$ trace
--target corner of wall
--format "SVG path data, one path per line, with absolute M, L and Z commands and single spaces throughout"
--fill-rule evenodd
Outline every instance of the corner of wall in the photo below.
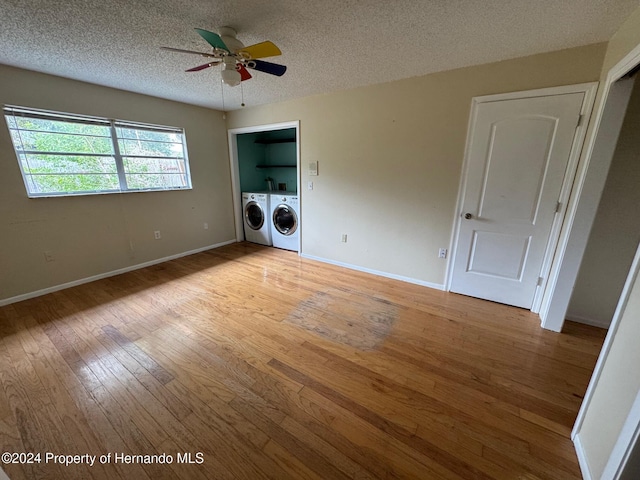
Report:
M 592 480 L 592 476 L 584 449 L 579 434 L 576 434 L 573 439 L 573 441 L 580 469 L 584 480 Z

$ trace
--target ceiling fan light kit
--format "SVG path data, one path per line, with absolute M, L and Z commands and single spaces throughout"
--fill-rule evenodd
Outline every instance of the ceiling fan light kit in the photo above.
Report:
M 254 70 L 281 77 L 286 71 L 286 66 L 265 61 L 259 59 L 263 58 L 281 55 L 280 49 L 270 41 L 266 41 L 245 47 L 243 43 L 236 38 L 236 31 L 230 27 L 220 27 L 217 33 L 198 28 L 194 30 L 214 49 L 209 53 L 166 47 L 160 47 L 166 50 L 181 53 L 195 54 L 211 59 L 208 63 L 186 70 L 186 72 L 197 72 L 223 63 L 221 74 L 222 82 L 227 85 L 233 87 L 239 85 L 242 81 L 249 80 L 252 76 L 247 69 Z
M 223 58 L 224 65 L 223 69 L 221 73 L 222 81 L 227 85 L 232 87 L 236 86 L 240 84 L 242 78 L 240 72 L 236 68 L 236 63 L 234 58 L 228 56 Z

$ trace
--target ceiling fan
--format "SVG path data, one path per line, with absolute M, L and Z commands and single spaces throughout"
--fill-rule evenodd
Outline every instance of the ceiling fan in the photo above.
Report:
M 218 30 L 219 34 L 202 29 L 196 28 L 196 32 L 213 48 L 212 52 L 206 53 L 167 47 L 160 47 L 165 50 L 182 53 L 196 54 L 211 59 L 208 63 L 186 70 L 186 72 L 196 72 L 204 69 L 222 64 L 223 68 L 221 74 L 223 82 L 230 86 L 238 86 L 240 82 L 253 78 L 247 69 L 251 69 L 277 76 L 282 76 L 286 71 L 286 66 L 261 60 L 263 58 L 281 55 L 280 49 L 270 41 L 266 41 L 245 47 L 236 37 L 236 31 L 230 27 L 220 27 Z

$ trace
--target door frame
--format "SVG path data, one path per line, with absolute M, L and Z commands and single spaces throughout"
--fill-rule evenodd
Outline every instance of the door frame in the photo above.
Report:
M 285 122 L 228 129 L 228 141 L 233 205 L 236 236 L 236 241 L 239 242 L 245 239 L 244 234 L 242 204 L 242 196 L 239 172 L 239 163 L 237 143 L 237 136 L 241 134 L 265 132 L 284 129 L 295 128 L 296 132 L 296 174 L 297 192 L 299 199 L 299 208 L 302 210 L 301 188 L 300 149 L 300 121 Z M 298 242 L 298 255 L 302 253 L 301 249 L 302 231 L 300 231 Z M 299 211 L 298 228 L 301 228 L 301 215 Z
M 453 267 L 457 253 L 457 247 L 460 231 L 463 211 L 462 210 L 468 178 L 471 142 L 475 132 L 476 121 L 479 107 L 483 104 L 492 102 L 579 93 L 584 93 L 584 98 L 580 112 L 581 120 L 575 132 L 566 171 L 559 198 L 560 206 L 559 214 L 555 216 L 542 263 L 541 271 L 539 275 L 543 280 L 536 290 L 531 309 L 533 313 L 538 313 L 543 300 L 543 294 L 548 283 L 556 249 L 559 241 L 563 222 L 577 169 L 579 160 L 596 96 L 598 82 L 579 84 L 516 92 L 475 97 L 472 98 L 462 170 L 458 192 L 455 215 L 450 247 L 451 254 L 447 267 L 445 279 L 445 289 L 450 292 L 453 273 Z
M 540 312 L 543 327 L 558 332 L 562 330 L 566 314 L 586 246 L 589 233 L 592 226 L 616 146 L 633 85 L 633 79 L 625 82 L 622 78 L 640 65 L 640 45 L 638 45 L 608 71 L 597 106 L 594 111 L 593 125 L 585 142 L 583 158 L 581 162 L 570 201 L 570 210 L 564 223 L 561 241 L 551 274 L 552 283 L 545 294 Z
M 612 156 L 618 141 L 618 135 L 623 122 L 626 109 L 625 95 L 628 102 L 633 85 L 616 85 L 626 75 L 640 66 L 640 43 L 608 71 L 603 90 L 594 119 L 594 127 L 586 143 L 584 174 L 581 178 L 580 188 L 585 187 L 588 193 L 598 192 L 598 187 L 604 186 Z M 620 322 L 625 311 L 631 289 L 640 276 L 640 246 L 639 246 L 612 320 L 571 433 L 584 479 L 592 478 L 582 445 L 580 435 L 585 418 L 604 368 L 607 359 L 617 335 Z M 639 392 L 623 425 L 622 429 L 606 464 L 604 474 L 611 474 L 607 478 L 618 479 L 623 472 L 635 443 L 640 437 L 640 392 Z M 599 194 L 595 200 L 595 204 L 574 215 L 568 227 L 571 233 L 583 234 L 584 224 L 589 229 L 594 218 L 599 201 Z M 599 164 L 590 167 L 597 169 L 596 180 L 585 186 L 585 176 L 593 156 Z M 577 252 L 578 258 L 577 265 L 572 261 L 567 265 L 559 265 L 573 273 L 573 282 L 584 251 L 584 247 Z M 559 292 L 562 301 L 568 304 L 571 293 L 571 287 L 568 292 Z M 563 319 L 551 318 L 547 321 L 562 325 Z

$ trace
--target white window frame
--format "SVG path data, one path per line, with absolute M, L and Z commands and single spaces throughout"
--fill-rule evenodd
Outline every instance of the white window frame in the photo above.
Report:
M 58 192 L 33 192 L 27 177 L 32 174 L 25 172 L 19 155 L 41 153 L 36 151 L 21 151 L 12 139 L 14 150 L 21 172 L 26 191 L 29 198 L 94 195 L 100 194 L 154 192 L 192 189 L 191 177 L 188 158 L 186 136 L 183 128 L 150 124 L 98 117 L 36 109 L 10 105 L 4 105 L 3 110 L 4 116 L 13 118 L 24 117 L 73 123 L 85 123 L 109 127 L 110 134 L 110 138 L 113 149 L 113 154 L 93 154 L 89 156 L 102 157 L 113 157 L 119 184 L 117 189 Z M 129 186 L 127 182 L 124 158 L 157 158 L 124 154 L 120 151 L 119 140 L 128 140 L 118 136 L 118 128 L 142 130 L 164 133 L 173 133 L 181 136 L 183 157 L 158 156 L 159 159 L 182 160 L 184 169 L 182 173 L 186 181 L 186 186 L 164 186 L 149 188 L 134 188 Z M 79 156 L 84 155 L 71 152 L 40 152 L 48 154 L 54 153 L 60 155 L 71 154 Z M 12 129 L 7 121 L 7 127 L 10 134 Z

